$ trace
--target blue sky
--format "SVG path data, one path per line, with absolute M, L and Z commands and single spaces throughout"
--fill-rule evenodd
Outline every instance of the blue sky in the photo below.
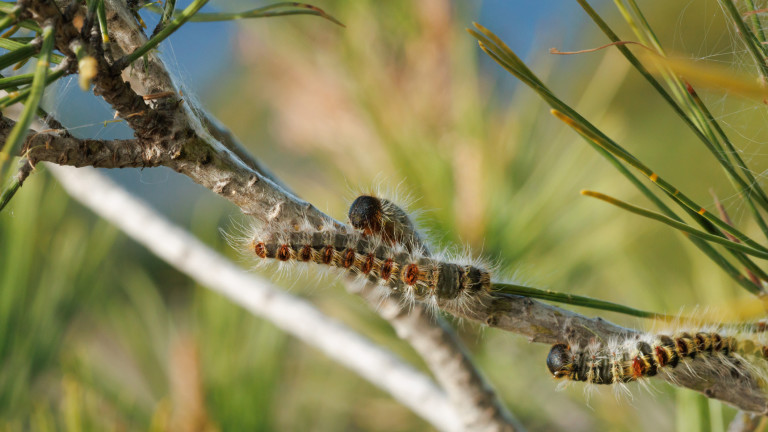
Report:
M 471 18 L 491 29 L 524 58 L 534 54 L 544 54 L 551 45 L 572 50 L 564 41 L 571 40 L 588 20 L 585 14 L 573 0 L 554 0 L 534 1 L 486 0 L 477 10 L 478 16 Z M 203 94 L 233 63 L 233 50 L 220 49 L 231 45 L 237 30 L 233 22 L 214 23 L 188 23 L 159 46 L 159 51 L 174 73 L 178 75 L 186 93 Z M 89 92 L 82 92 L 77 86 L 75 77 L 64 79 L 55 96 L 50 92 L 46 105 L 65 125 L 74 126 L 73 132 L 81 137 L 110 139 L 133 137 L 130 129 L 123 124 L 115 123 L 103 126 L 104 120 L 112 118 L 113 111 L 104 101 Z M 181 201 L 193 206 L 192 195 L 203 193 L 187 179 L 173 174 L 168 169 L 146 169 L 142 170 L 113 170 L 108 174 L 141 195 L 167 213 L 185 212 L 177 206 Z M 211 2 L 202 11 L 215 11 L 220 5 L 229 10 L 246 10 L 267 3 L 233 2 L 225 3 Z M 500 76 L 507 76 L 486 56 L 479 56 L 482 67 Z M 188 196 L 171 204 L 166 198 L 168 187 Z M 151 31 L 159 18 L 156 14 L 144 11 L 142 15 Z M 514 79 L 501 81 L 503 91 L 514 86 Z M 190 2 L 178 1 L 177 7 L 184 8 Z M 72 106 L 85 108 L 60 110 L 56 108 Z M 316 2 L 318 6 L 323 7 L 322 2 Z

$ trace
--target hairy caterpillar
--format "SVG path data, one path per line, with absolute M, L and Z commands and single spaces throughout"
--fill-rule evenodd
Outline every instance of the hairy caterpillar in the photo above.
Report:
M 257 257 L 264 260 L 273 259 L 283 263 L 312 263 L 340 270 L 363 281 L 376 284 L 384 288 L 384 293 L 397 292 L 402 294 L 404 299 L 422 301 L 434 306 L 440 301 L 451 302 L 457 308 L 467 307 L 468 302 L 480 300 L 491 291 L 491 274 L 487 269 L 472 262 L 461 263 L 430 256 L 420 239 L 406 213 L 388 200 L 366 195 L 356 198 L 350 209 L 350 219 L 353 226 L 338 226 L 330 223 L 318 228 L 305 223 L 291 225 L 270 223 L 255 228 L 247 240 L 247 248 Z
M 706 367 L 716 367 L 715 362 L 706 363 L 710 360 L 718 359 L 720 364 L 742 373 L 758 371 L 744 356 L 757 357 L 762 363 L 768 359 L 768 347 L 749 339 L 741 339 L 711 331 L 681 332 L 671 336 L 662 334 L 645 336 L 638 339 L 629 339 L 622 342 L 614 341 L 607 344 L 591 343 L 585 348 L 560 343 L 552 346 L 546 361 L 548 368 L 555 378 L 597 384 L 621 384 L 651 377 L 663 372 L 669 373 L 684 362 L 700 359 L 704 362 Z

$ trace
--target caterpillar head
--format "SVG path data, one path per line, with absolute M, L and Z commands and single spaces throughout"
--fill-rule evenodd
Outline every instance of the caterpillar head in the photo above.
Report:
M 571 376 L 574 366 L 572 353 L 569 346 L 565 344 L 554 344 L 548 355 L 546 363 L 549 370 L 556 379 L 565 378 Z
M 379 234 L 382 229 L 382 204 L 381 200 L 373 196 L 361 195 L 355 199 L 350 208 L 349 213 L 349 218 L 351 225 L 369 235 L 374 233 Z
M 361 231 L 366 235 L 378 236 L 388 244 L 400 244 L 409 252 L 425 248 L 408 213 L 390 200 L 369 195 L 361 195 L 354 200 L 349 210 L 349 221 L 354 228 Z

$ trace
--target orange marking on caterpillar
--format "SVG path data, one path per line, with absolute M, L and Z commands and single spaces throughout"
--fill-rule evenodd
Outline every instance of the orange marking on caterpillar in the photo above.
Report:
M 267 250 L 265 244 L 262 242 L 257 242 L 259 243 L 254 243 L 253 249 L 255 254 L 259 257 L 262 258 L 266 258 L 267 256 Z
M 279 246 L 276 256 L 277 259 L 281 261 L 287 261 L 291 259 L 291 255 L 292 250 L 289 245 L 286 244 Z
M 332 263 L 334 254 L 334 250 L 333 246 L 327 245 L 323 250 L 322 259 L 322 263 L 329 265 Z
M 302 247 L 302 248 L 299 252 L 297 256 L 297 257 L 300 261 L 305 262 L 311 261 L 312 257 L 312 253 L 313 251 L 310 245 L 306 245 Z
M 368 274 L 371 272 L 374 267 L 375 262 L 375 258 L 374 254 L 371 253 L 366 256 L 361 267 L 361 272 L 364 274 Z
M 355 259 L 356 255 L 354 249 L 349 248 L 346 252 L 345 251 L 342 262 L 342 266 L 345 268 L 349 268 L 355 263 Z
M 384 281 L 388 281 L 390 279 L 393 269 L 394 262 L 392 259 L 388 259 L 382 264 L 380 272 L 381 279 Z
M 415 264 L 411 264 L 406 267 L 403 273 L 403 281 L 408 285 L 415 285 L 418 280 L 419 272 L 419 267 Z
M 633 359 L 632 364 L 632 374 L 633 378 L 637 379 L 643 376 L 645 372 L 646 368 L 645 367 L 645 363 L 641 360 L 639 356 Z

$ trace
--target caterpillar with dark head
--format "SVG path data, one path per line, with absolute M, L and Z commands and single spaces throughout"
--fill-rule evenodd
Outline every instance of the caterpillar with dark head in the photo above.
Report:
M 339 226 L 329 223 L 322 227 L 314 227 L 307 223 L 292 224 L 267 223 L 254 229 L 247 239 L 248 248 L 257 258 L 288 263 L 312 263 L 336 269 L 366 282 L 376 284 L 392 292 L 402 293 L 404 299 L 422 301 L 435 306 L 441 301 L 454 303 L 454 307 L 465 308 L 468 302 L 480 300 L 491 292 L 491 274 L 487 269 L 472 262 L 462 263 L 431 256 L 427 252 L 406 213 L 390 201 L 370 196 L 362 196 L 355 200 L 350 210 L 350 216 L 353 226 Z
M 755 357 L 764 362 L 768 357 L 768 350 L 766 346 L 747 339 L 741 340 L 733 336 L 723 335 L 717 332 L 701 331 L 677 333 L 673 336 L 663 335 L 651 335 L 622 342 L 612 342 L 605 345 L 593 343 L 584 348 L 574 347 L 561 343 L 553 345 L 547 357 L 547 366 L 554 378 L 585 382 L 591 384 L 622 384 L 654 376 L 661 372 L 669 372 L 683 362 L 699 358 L 706 359 L 719 358 L 725 365 L 734 366 L 741 360 L 745 360 L 744 355 Z

